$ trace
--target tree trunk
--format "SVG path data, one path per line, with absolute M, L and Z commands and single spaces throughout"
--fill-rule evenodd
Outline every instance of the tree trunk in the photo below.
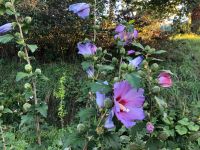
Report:
M 194 33 L 200 33 L 200 4 L 198 6 L 197 4 L 197 8 L 196 6 L 192 11 L 191 18 L 191 31 Z

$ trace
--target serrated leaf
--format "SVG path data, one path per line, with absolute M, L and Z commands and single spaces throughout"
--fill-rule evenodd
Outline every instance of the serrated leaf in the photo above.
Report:
M 95 109 L 93 108 L 87 108 L 85 109 L 81 109 L 78 113 L 78 117 L 79 117 L 81 122 L 87 121 L 89 119 L 95 114 Z
M 43 103 L 42 103 L 38 105 L 37 105 L 35 109 L 35 111 L 36 109 L 38 113 L 39 113 L 44 117 L 45 117 L 47 116 L 47 112 L 48 108 L 47 104 Z
M 188 130 L 186 127 L 180 125 L 176 125 L 175 128 L 178 134 L 183 135 L 187 134 Z
M 140 76 L 134 73 L 130 74 L 127 74 L 125 77 L 125 79 L 133 86 L 131 87 L 138 88 L 140 87 L 140 78 L 141 80 Z
M 113 134 L 109 132 L 110 133 L 105 134 L 103 138 L 106 146 L 107 146 L 108 149 L 117 150 L 121 149 L 120 139 L 118 135 L 117 134 Z
M 186 126 L 190 124 L 189 121 L 189 119 L 188 118 L 184 118 L 178 121 L 178 123 L 182 125 L 185 125 Z
M 21 127 L 22 125 L 28 123 L 28 124 L 34 121 L 34 119 L 33 115 L 29 114 L 21 116 L 21 122 L 19 126 Z
M 29 74 L 24 72 L 18 72 L 16 76 L 16 80 L 17 82 L 26 77 L 29 77 Z
M 194 124 L 190 124 L 187 126 L 190 131 L 198 131 L 199 130 L 199 126 Z
M 0 36 L 0 43 L 4 43 L 3 44 L 10 42 L 13 38 L 14 40 L 14 36 L 11 35 L 11 34 L 8 34 Z
M 33 54 L 35 52 L 38 47 L 38 46 L 34 44 L 32 45 L 27 44 L 27 46 L 31 51 Z

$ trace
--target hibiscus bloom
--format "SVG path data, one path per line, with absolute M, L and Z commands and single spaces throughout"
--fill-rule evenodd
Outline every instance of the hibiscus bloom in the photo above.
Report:
M 88 55 L 94 55 L 96 53 L 97 47 L 93 44 L 89 42 L 85 43 L 81 43 L 79 42 L 77 46 L 78 46 L 79 51 L 78 54 L 81 54 L 85 56 Z
M 145 117 L 143 109 L 143 105 L 145 98 L 143 94 L 144 94 L 144 90 L 140 88 L 140 89 L 133 88 L 127 81 L 122 81 L 114 84 L 114 105 L 113 110 L 117 118 L 128 128 L 129 128 L 135 125 L 137 120 L 143 120 Z
M 12 23 L 7 23 L 1 26 L 0 27 L 0 34 L 1 34 L 11 31 L 13 27 L 12 28 Z
M 108 129 L 114 128 L 115 126 L 112 120 L 112 119 L 114 115 L 114 111 L 112 110 L 111 110 L 105 122 L 104 127 Z
M 96 102 L 99 108 L 103 108 L 104 106 L 104 102 L 106 98 L 106 96 L 103 92 L 102 94 L 102 91 L 97 91 L 96 94 Z M 108 82 L 106 81 L 104 81 L 103 84 L 108 85 Z
M 166 87 L 171 87 L 172 85 L 172 80 L 170 74 L 166 72 L 161 72 L 158 77 L 158 84 L 159 82 L 160 86 L 165 87 L 168 88 Z
M 88 68 L 86 71 L 88 75 L 88 78 L 93 78 L 94 76 L 94 67 L 91 66 L 89 67 Z
M 128 55 L 134 54 L 136 52 L 133 50 L 129 50 L 128 53 Z
M 129 62 L 129 64 L 136 68 L 137 69 L 139 69 L 141 65 L 143 60 L 144 60 L 144 58 L 141 54 L 140 56 L 138 56 Z
M 77 4 L 73 4 L 69 6 L 69 11 L 73 11 L 75 13 L 80 17 L 83 19 L 84 19 L 89 16 L 90 11 L 90 7 L 89 4 L 83 3 L 75 3 Z
M 136 39 L 138 36 L 138 31 L 136 30 L 134 30 L 133 35 L 134 38 Z
M 148 122 L 146 126 L 146 129 L 148 133 L 152 133 L 154 130 L 154 125 L 150 122 Z
M 115 28 L 115 32 L 118 33 L 123 32 L 125 29 L 127 27 L 121 24 L 120 24 Z

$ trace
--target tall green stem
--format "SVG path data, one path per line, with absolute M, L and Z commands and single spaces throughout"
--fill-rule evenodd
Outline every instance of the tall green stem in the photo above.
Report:
M 16 10 L 14 5 L 14 1 L 12 1 L 13 9 L 16 22 L 19 29 L 20 34 L 20 38 L 24 41 L 25 44 L 24 49 L 25 54 L 27 63 L 30 64 L 31 64 L 28 52 L 28 49 L 27 49 L 23 33 L 21 24 L 20 24 Z M 35 119 L 35 125 L 36 131 L 37 141 L 40 146 L 41 144 L 40 128 L 40 126 L 39 119 L 40 121 L 39 115 L 36 114 Z M 36 106 L 38 103 L 37 92 L 36 83 L 36 79 L 34 79 L 36 78 L 32 79 L 32 84 L 33 88 L 32 91 L 35 104 Z M 31 73 L 32 75 L 32 70 Z

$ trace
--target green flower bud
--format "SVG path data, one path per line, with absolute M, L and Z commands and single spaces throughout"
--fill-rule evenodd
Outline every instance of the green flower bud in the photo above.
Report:
M 5 5 L 6 8 L 12 8 L 13 6 L 11 2 L 6 2 Z
M 28 24 L 30 24 L 32 20 L 32 18 L 28 16 L 25 18 L 25 22 Z
M 36 74 L 41 74 L 41 69 L 37 68 L 35 71 Z
M 0 105 L 0 111 L 3 111 L 4 107 L 3 105 Z
M 77 125 L 77 130 L 79 133 L 84 132 L 86 128 L 84 124 L 81 123 Z
M 160 67 L 159 66 L 157 63 L 153 63 L 151 67 L 153 71 L 154 70 L 156 70 Z
M 135 70 L 133 65 L 129 64 L 128 67 L 128 71 L 131 72 Z
M 154 86 L 152 89 L 153 94 L 154 93 L 156 93 L 160 92 L 160 87 L 158 86 Z
M 144 75 L 144 72 L 141 70 L 139 70 L 138 73 L 140 76 Z
M 31 105 L 32 104 L 26 103 L 23 105 L 23 109 L 26 111 L 28 111 L 30 109 Z
M 121 135 L 123 136 L 120 136 L 120 139 L 121 143 L 129 143 L 130 139 L 130 137 L 125 135 Z
M 101 28 L 100 27 L 99 25 L 95 25 L 94 28 L 95 29 L 97 30 Z
M 118 59 L 115 57 L 112 58 L 112 63 L 115 64 L 119 63 L 118 62 Z
M 97 51 L 102 51 L 102 49 L 103 48 L 99 47 L 98 46 Z
M 103 53 L 106 54 L 107 54 L 107 50 L 104 50 Z
M 27 72 L 31 72 L 32 70 L 32 66 L 30 64 L 26 64 L 28 65 L 25 65 L 25 69 Z
M 24 86 L 25 89 L 31 89 L 32 87 L 30 83 L 25 83 Z
M 113 106 L 113 102 L 110 98 L 106 98 L 104 101 L 104 104 L 105 108 L 109 109 L 110 108 Z
M 124 48 L 121 48 L 120 50 L 120 54 L 125 54 L 126 52 Z
M 118 82 L 119 81 L 119 77 L 114 77 L 114 82 Z
M 93 59 L 95 61 L 99 60 L 98 59 L 98 57 L 94 56 Z
M 20 58 L 24 58 L 25 57 L 25 53 L 22 51 L 18 51 L 18 57 Z
M 122 63 L 121 66 L 122 71 L 123 70 L 127 69 L 128 65 L 126 63 Z
M 168 136 L 169 137 L 166 133 L 162 132 L 158 135 L 158 139 L 162 140 L 163 141 L 167 140 Z

